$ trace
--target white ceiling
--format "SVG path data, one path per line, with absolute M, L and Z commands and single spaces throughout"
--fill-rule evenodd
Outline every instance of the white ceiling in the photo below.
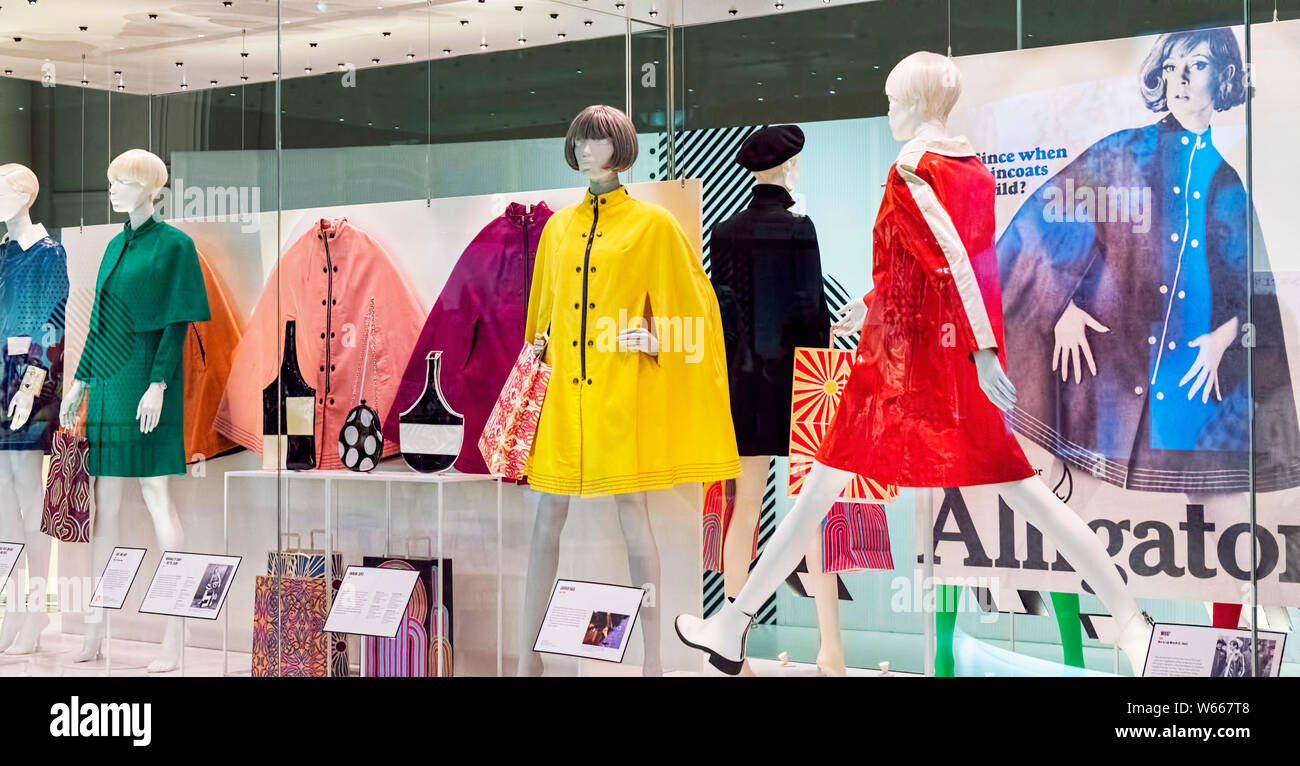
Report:
M 787 0 L 779 11 L 772 0 L 628 0 L 620 11 L 613 0 L 279 0 L 246 0 L 17 0 L 5 0 L 0 7 L 0 70 L 13 77 L 41 81 L 43 68 L 53 71 L 55 85 L 78 85 L 143 94 L 192 90 L 239 83 L 270 81 L 277 70 L 277 10 L 284 77 L 298 77 L 338 70 L 340 62 L 360 68 L 621 35 L 669 25 L 691 25 L 826 7 L 826 0 Z M 866 0 L 832 0 L 839 5 Z

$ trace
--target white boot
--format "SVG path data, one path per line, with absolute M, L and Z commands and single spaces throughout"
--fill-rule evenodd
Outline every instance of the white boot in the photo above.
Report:
M 1133 669 L 1134 677 L 1142 677 L 1144 666 L 1154 628 L 1154 624 L 1151 618 L 1144 612 L 1139 612 L 1130 618 L 1126 624 L 1121 629 L 1117 641 L 1117 645 L 1127 656 Z
M 681 641 L 691 647 L 706 652 L 711 665 L 729 675 L 738 675 L 744 667 L 746 639 L 753 617 L 737 608 L 732 600 L 728 600 L 715 615 L 705 620 L 691 615 L 679 615 L 675 621 L 675 629 Z
M 29 612 L 18 636 L 15 640 L 5 651 L 5 655 L 28 655 L 39 651 L 41 633 L 49 625 L 50 619 L 47 613 L 40 612 Z

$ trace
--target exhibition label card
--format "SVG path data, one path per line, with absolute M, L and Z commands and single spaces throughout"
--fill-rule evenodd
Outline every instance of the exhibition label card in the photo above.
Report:
M 1286 633 L 1260 630 L 1254 645 L 1255 653 L 1251 649 L 1251 630 L 1213 628 L 1209 626 L 1156 623 L 1149 647 L 1143 677 L 1250 677 L 1256 675 L 1278 677 L 1286 639 Z
M 145 613 L 213 620 L 217 618 L 234 578 L 242 557 L 234 556 L 165 551 L 138 611 Z
M 118 547 L 113 549 L 111 556 L 103 572 L 90 602 L 91 607 L 102 607 L 110 609 L 122 609 L 130 589 L 141 566 L 146 552 L 144 548 Z
M 533 651 L 580 657 L 613 662 L 622 662 L 633 626 L 646 591 L 642 588 L 561 579 L 556 582 Z
M 420 576 L 418 571 L 410 570 L 349 566 L 332 604 L 324 630 L 329 632 L 364 635 L 385 638 L 396 638 L 409 601 Z
M 2 592 L 22 551 L 25 547 L 23 543 L 0 542 L 0 590 Z

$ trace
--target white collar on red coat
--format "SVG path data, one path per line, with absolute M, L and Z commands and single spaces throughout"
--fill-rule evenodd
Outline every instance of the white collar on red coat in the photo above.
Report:
M 899 154 L 898 161 L 909 167 L 914 167 L 924 153 L 931 152 L 951 157 L 963 157 L 976 155 L 966 136 L 949 136 L 943 124 L 937 121 L 927 121 L 919 126 L 914 137 L 905 143 Z

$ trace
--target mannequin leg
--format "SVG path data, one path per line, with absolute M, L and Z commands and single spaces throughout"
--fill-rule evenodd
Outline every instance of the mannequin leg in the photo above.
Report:
M 519 657 L 516 672 L 516 676 L 541 676 L 544 670 L 543 658 L 532 650 L 554 583 L 558 568 L 560 537 L 567 519 L 570 500 L 568 496 L 534 492 L 538 497 L 535 521 L 530 546 L 530 555 L 525 587 L 525 594 L 519 632 Z
M 168 491 L 168 476 L 140 478 L 142 494 L 147 509 L 151 516 L 160 550 L 182 550 L 184 543 L 184 536 L 178 513 Z M 147 667 L 147 673 L 158 673 L 169 672 L 179 668 L 184 642 L 184 620 L 179 617 L 169 617 L 158 655 Z
M 770 461 L 769 456 L 742 456 L 741 461 L 741 474 L 736 480 L 735 508 L 723 542 L 724 593 L 727 598 L 735 598 L 748 579 L 749 568 L 752 561 L 754 537 L 759 520 Z M 745 676 L 754 675 L 746 661 L 740 675 Z
M 762 605 L 798 564 L 835 501 L 852 478 L 852 473 L 814 462 L 794 507 L 777 527 L 737 598 L 724 604 L 719 612 L 706 620 L 690 615 L 679 615 L 675 624 L 678 635 L 686 644 L 707 652 L 713 665 L 732 675 L 740 671 L 744 657 L 744 643 L 750 622 Z
M 95 482 L 95 514 L 92 544 L 92 578 L 97 578 L 106 566 L 112 551 L 117 545 L 120 535 L 119 519 L 126 479 L 115 477 L 96 477 Z M 98 608 L 93 609 L 87 608 L 83 646 L 74 661 L 81 662 L 93 661 L 99 657 L 106 628 L 103 610 Z
M 823 536 L 818 532 L 808 542 L 804 556 L 808 570 L 808 575 L 805 581 L 815 602 L 818 617 L 819 643 L 816 665 L 823 675 L 830 677 L 845 677 L 847 673 L 839 619 L 838 580 L 836 574 L 826 574 L 822 568 L 823 556 Z
M 18 495 L 13 475 L 12 465 L 6 453 L 0 453 L 0 539 L 9 542 L 22 542 L 26 538 Z M 7 650 L 16 639 L 27 617 L 23 595 L 27 592 L 26 573 L 21 561 L 17 563 L 4 590 L 6 603 L 5 615 L 0 625 L 0 652 Z
M 614 499 L 617 507 L 620 525 L 625 539 L 628 555 L 629 570 L 634 586 L 648 588 L 653 595 L 654 602 L 651 606 L 643 604 L 638 619 L 643 638 L 644 648 L 643 676 L 663 676 L 660 641 L 661 629 L 659 604 L 661 599 L 660 580 L 660 558 L 649 517 L 646 492 L 615 494 Z
M 1079 668 L 1085 667 L 1082 649 L 1082 626 L 1079 618 L 1080 602 L 1079 594 L 1052 592 L 1050 595 L 1061 638 L 1063 653 L 1063 665 Z
M 1087 582 L 1116 620 L 1120 630 L 1118 645 L 1128 655 L 1136 676 L 1140 674 L 1150 635 L 1150 629 L 1102 545 L 1091 528 L 1040 481 L 1032 477 L 1024 480 L 994 485 L 1008 502 L 1051 541 Z
M 935 677 L 955 677 L 955 658 L 953 650 L 953 644 L 958 607 L 962 586 L 939 584 L 936 588 L 936 607 L 935 616 L 936 632 Z
M 45 605 L 45 595 L 48 583 L 51 539 L 40 531 L 43 499 L 42 473 L 42 454 L 38 451 L 9 452 L 9 463 L 22 518 L 24 548 L 27 578 L 25 589 L 14 591 L 16 598 L 24 598 L 25 614 L 20 632 L 5 653 L 13 655 L 29 654 L 38 650 L 40 635 L 50 622 Z

